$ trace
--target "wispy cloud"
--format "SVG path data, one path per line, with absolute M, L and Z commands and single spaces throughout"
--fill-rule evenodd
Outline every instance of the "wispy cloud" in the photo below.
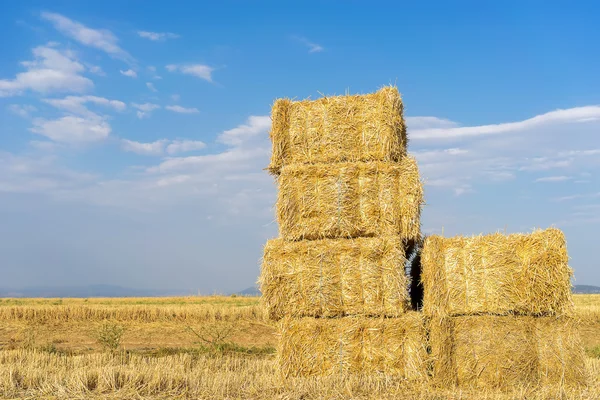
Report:
M 150 103 L 146 103 L 142 104 L 132 103 L 132 106 L 138 110 L 136 114 L 139 119 L 141 119 L 149 117 L 153 111 L 160 108 L 160 106 L 156 104 Z
M 205 149 L 206 145 L 203 141 L 187 140 L 173 140 L 163 139 L 146 143 L 122 139 L 122 148 L 124 151 L 133 152 L 142 155 L 146 155 L 159 156 L 165 154 L 165 152 L 171 155 Z
M 18 73 L 14 79 L 10 80 L 0 80 L 0 97 L 5 97 L 19 95 L 28 90 L 46 94 L 56 92 L 75 92 L 80 93 L 91 89 L 94 85 L 91 80 L 81 75 L 85 68 L 77 59 L 74 53 L 69 50 L 61 50 L 56 48 L 54 44 L 37 47 L 32 50 L 35 59 L 32 61 L 25 61 L 20 63 L 28 70 L 26 72 Z
M 184 65 L 170 64 L 165 67 L 169 72 L 176 72 L 176 71 L 203 79 L 207 81 L 212 82 L 212 74 L 215 69 L 207 65 L 201 64 L 186 64 Z
M 134 62 L 133 57 L 118 45 L 118 39 L 111 31 L 104 29 L 93 29 L 86 26 L 79 22 L 70 19 L 58 13 L 44 12 L 41 15 L 42 19 L 46 20 L 52 23 L 55 28 L 60 32 L 84 45 L 104 51 L 112 57 L 130 63 Z
M 153 92 L 158 92 L 158 90 L 157 90 L 152 82 L 146 82 L 146 84 L 147 88 Z
M 23 118 L 28 118 L 33 112 L 37 111 L 37 107 L 30 105 L 22 105 L 12 104 L 7 107 L 10 112 Z
M 200 111 L 196 108 L 186 108 L 179 105 L 175 105 L 171 106 L 164 107 L 168 110 L 178 113 L 190 114 L 193 113 L 197 113 Z
M 133 78 L 137 78 L 137 72 L 131 69 L 127 69 L 129 70 L 120 70 L 120 73 L 125 76 Z
M 550 123 L 555 123 L 580 122 L 594 118 L 600 117 L 600 106 L 587 106 L 553 111 L 527 119 L 522 121 L 497 124 L 466 127 L 440 127 L 424 129 L 410 129 L 409 133 L 412 140 L 422 140 L 451 139 L 501 134 L 526 130 Z
M 550 176 L 546 177 L 537 178 L 534 182 L 545 182 L 552 183 L 559 182 L 563 182 L 571 179 L 571 177 L 565 176 Z
M 81 117 L 69 115 L 58 119 L 50 120 L 42 118 L 33 119 L 33 126 L 30 130 L 35 133 L 45 136 L 57 142 L 72 144 L 80 144 L 94 142 L 106 139 L 111 132 L 111 128 L 109 124 L 101 118 L 93 117 Z
M 117 111 L 123 111 L 127 108 L 124 102 L 117 100 L 112 100 L 96 96 L 68 96 L 61 99 L 43 99 L 44 102 L 62 110 L 81 116 L 95 116 L 96 114 L 89 110 L 85 105 L 85 104 L 89 103 L 106 107 L 111 108 Z
M 308 48 L 308 52 L 311 53 L 323 52 L 325 50 L 324 47 L 316 43 L 312 42 L 306 38 L 302 36 L 298 36 L 296 35 L 291 37 L 298 42 L 302 44 Z
M 157 32 L 143 31 L 139 31 L 137 32 L 140 37 L 154 41 L 164 41 L 168 39 L 175 39 L 180 37 L 180 35 L 168 32 Z
M 184 153 L 203 149 L 207 146 L 203 141 L 187 140 L 174 140 L 168 145 L 166 149 L 167 153 L 172 155 L 175 154 Z
M 142 155 L 159 155 L 163 154 L 165 145 L 169 140 L 163 139 L 148 143 L 144 143 L 125 139 L 122 139 L 121 143 L 123 151 L 131 152 Z

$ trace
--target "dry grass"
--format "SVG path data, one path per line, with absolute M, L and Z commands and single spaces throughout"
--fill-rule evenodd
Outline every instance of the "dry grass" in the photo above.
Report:
M 422 279 L 424 290 L 424 313 L 437 316 L 477 314 L 570 315 L 573 311 L 570 280 L 572 272 L 568 265 L 568 258 L 564 234 L 557 228 L 536 231 L 530 234 L 518 234 L 504 235 L 500 233 L 469 237 L 458 236 L 449 238 L 430 236 L 425 240 L 422 256 Z
M 277 356 L 282 373 L 286 376 L 298 376 L 331 375 L 353 373 L 373 374 L 383 374 L 387 376 L 399 376 L 409 380 L 426 380 L 428 373 L 428 362 L 425 327 L 425 323 L 422 313 L 410 312 L 400 317 L 392 318 L 350 317 L 331 319 L 320 318 L 284 319 L 281 324 L 281 340 Z
M 407 156 L 397 163 L 374 162 L 301 165 L 296 164 L 284 167 L 278 181 L 277 218 L 281 238 L 288 240 L 367 237 L 376 236 L 399 236 L 405 240 L 416 240 L 420 235 L 420 224 L 421 206 L 423 202 L 423 189 L 415 159 Z
M 296 317 L 331 317 L 349 315 L 398 316 L 406 312 L 409 307 L 408 288 L 408 280 L 404 272 L 405 259 L 402 240 L 398 237 L 381 237 L 377 238 L 333 239 L 310 241 L 289 242 L 281 239 L 269 240 L 265 247 L 260 279 L 263 304 L 270 318 L 276 320 L 285 316 Z
M 323 97 L 317 100 L 291 101 L 287 99 L 280 99 L 275 102 L 272 111 L 272 129 L 270 133 L 273 152 L 268 170 L 277 175 L 281 167 L 293 164 L 302 164 L 371 161 L 379 161 L 392 162 L 400 160 L 406 152 L 407 135 L 403 117 L 403 107 L 400 95 L 396 87 L 385 87 L 377 92 L 364 95 L 358 95 Z
M 366 377 L 358 375 L 283 379 L 278 373 L 275 355 L 268 351 L 248 351 L 252 348 L 266 348 L 277 345 L 275 325 L 249 315 L 236 321 L 240 331 L 228 339 L 240 347 L 223 353 L 200 351 L 194 336 L 187 331 L 188 324 L 196 329 L 207 324 L 230 323 L 213 317 L 217 315 L 241 315 L 236 309 L 258 307 L 259 298 L 189 297 L 165 299 L 101 299 L 77 300 L 63 299 L 62 304 L 53 305 L 57 300 L 21 299 L 0 302 L 0 310 L 18 307 L 36 309 L 36 317 L 27 319 L 0 319 L 0 398 L 119 399 L 141 398 L 248 399 L 356 399 L 461 400 L 518 400 L 591 400 L 600 398 L 600 358 L 586 357 L 586 367 L 590 378 L 588 387 L 578 390 L 550 386 L 536 387 L 529 384 L 521 384 L 507 390 L 457 389 L 450 387 L 435 387 L 426 383 L 410 383 L 399 377 L 381 376 Z M 193 320 L 173 319 L 162 321 L 146 321 L 142 318 L 122 318 L 118 322 L 126 327 L 122 345 L 128 351 L 114 354 L 102 352 L 93 334 L 102 321 L 71 320 L 51 309 L 76 306 L 115 310 L 116 315 L 122 316 L 143 306 L 153 310 L 175 309 L 177 315 L 196 315 Z M 589 350 L 600 345 L 600 295 L 575 295 L 576 315 L 581 318 L 586 327 L 583 333 L 584 344 Z M 204 314 L 194 311 L 199 307 L 204 307 Z M 159 314 L 163 311 L 151 311 L 148 315 Z M 210 319 L 202 319 L 200 315 L 209 315 Z M 43 316 L 49 312 L 53 317 Z

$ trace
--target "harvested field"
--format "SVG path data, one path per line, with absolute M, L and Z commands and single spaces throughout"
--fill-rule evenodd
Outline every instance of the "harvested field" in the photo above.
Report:
M 211 328 L 231 325 L 229 319 L 215 319 L 215 315 L 239 316 L 239 309 L 258 307 L 259 298 L 231 297 L 217 297 L 89 299 L 1 299 L 0 310 L 3 315 L 15 306 L 36 317 L 0 319 L 0 398 L 31 399 L 123 399 L 137 398 L 160 399 L 170 398 L 193 399 L 299 399 L 330 399 L 486 400 L 595 400 L 600 398 L 600 359 L 595 349 L 600 348 L 600 295 L 574 295 L 575 313 L 584 326 L 582 337 L 587 353 L 585 365 L 589 380 L 586 388 L 571 388 L 552 385 L 517 385 L 502 389 L 460 388 L 433 386 L 428 382 L 407 381 L 400 376 L 335 375 L 304 378 L 281 379 L 273 347 L 277 345 L 277 323 L 264 321 L 261 317 L 248 315 L 232 323 L 240 329 L 226 339 L 230 346 L 222 347 L 198 344 L 198 339 L 186 329 L 188 325 L 199 331 L 204 325 Z M 109 310 L 120 319 L 115 322 L 125 327 L 122 344 L 125 349 L 114 354 L 103 350 L 93 334 L 100 323 L 98 312 L 79 312 L 74 320 L 70 307 Z M 201 306 L 204 312 L 209 311 L 210 319 L 195 317 L 192 323 L 180 318 L 159 322 L 135 313 L 141 305 L 155 311 L 143 315 L 164 314 L 166 310 L 175 311 L 177 315 L 198 315 L 195 310 Z M 128 311 L 138 316 L 126 319 Z M 94 318 L 86 323 L 83 314 Z

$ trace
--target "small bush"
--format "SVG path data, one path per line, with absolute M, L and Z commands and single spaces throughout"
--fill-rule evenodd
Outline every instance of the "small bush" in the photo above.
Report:
M 112 322 L 108 321 L 104 321 L 97 331 L 96 336 L 97 341 L 105 350 L 116 351 L 121 347 L 122 339 L 125 329 L 122 325 Z
M 232 345 L 235 346 L 231 340 L 232 336 L 240 330 L 238 326 L 233 321 L 218 321 L 220 322 L 207 323 L 195 329 L 189 326 L 186 328 L 200 340 L 198 343 L 201 347 L 206 347 L 211 350 L 221 353 L 226 352 Z

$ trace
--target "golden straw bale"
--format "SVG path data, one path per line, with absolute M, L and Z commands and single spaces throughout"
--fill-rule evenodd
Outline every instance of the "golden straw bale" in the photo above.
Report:
M 422 281 L 424 289 L 424 302 L 423 309 L 426 314 L 435 316 L 489 313 L 494 314 L 555 315 L 572 313 L 574 308 L 572 299 L 570 279 L 573 271 L 568 267 L 568 258 L 564 234 L 559 229 L 552 228 L 544 230 L 537 230 L 530 234 L 515 234 L 505 235 L 498 233 L 484 236 L 443 238 L 439 236 L 430 236 L 425 241 L 422 254 Z
M 422 380 L 427 378 L 427 365 L 428 359 L 424 321 L 421 313 L 410 312 L 398 318 L 347 317 L 334 319 L 320 318 L 283 319 L 280 325 L 281 337 L 277 355 L 278 364 L 284 376 L 339 375 L 346 374 L 381 374 L 398 376 L 413 380 Z
M 283 168 L 278 180 L 279 188 L 276 211 L 281 237 L 287 240 L 334 238 L 346 238 L 366 236 L 399 236 L 403 239 L 417 239 L 420 234 L 420 214 L 423 201 L 423 190 L 416 161 L 411 157 L 405 157 L 398 163 L 387 163 L 379 162 L 300 165 L 291 165 Z
M 280 239 L 274 239 L 267 242 L 265 247 L 260 279 L 262 301 L 270 318 L 276 320 L 286 316 L 299 317 L 309 316 L 316 317 L 326 317 L 350 315 L 398 316 L 406 312 L 409 306 L 408 289 L 408 280 L 404 272 L 405 257 L 402 240 L 397 237 L 385 237 L 346 239 L 331 239 L 291 242 Z
M 387 86 L 374 93 L 363 95 L 353 95 L 324 97 L 317 100 L 292 101 L 288 99 L 277 99 L 272 107 L 272 128 L 270 134 L 272 145 L 272 157 L 268 169 L 271 173 L 278 174 L 281 167 L 291 164 L 301 164 L 368 161 L 382 161 L 391 162 L 400 160 L 406 153 L 407 138 L 401 97 L 396 87 Z
M 575 321 L 567 317 L 496 316 L 490 315 L 479 315 L 437 318 L 433 318 L 430 322 L 429 336 L 432 359 L 434 383 L 444 386 L 454 385 L 487 388 L 505 388 L 522 385 L 555 385 L 572 386 L 585 385 L 586 377 L 583 348 L 580 340 Z

